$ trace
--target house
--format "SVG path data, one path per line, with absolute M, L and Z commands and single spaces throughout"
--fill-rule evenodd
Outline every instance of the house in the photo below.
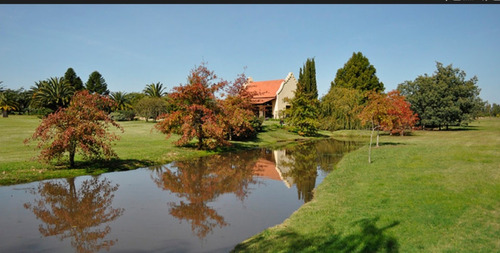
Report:
M 255 94 L 252 99 L 252 103 L 254 106 L 256 114 L 260 117 L 272 118 L 277 119 L 280 117 L 280 113 L 286 109 L 289 108 L 290 104 L 284 101 L 284 98 L 292 99 L 298 82 L 291 71 L 285 79 L 272 80 L 268 81 L 258 81 L 256 82 L 249 76 L 246 86 L 249 92 L 251 92 Z

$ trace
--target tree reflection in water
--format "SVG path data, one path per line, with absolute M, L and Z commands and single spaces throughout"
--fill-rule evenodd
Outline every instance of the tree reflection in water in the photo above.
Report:
M 335 164 L 339 162 L 344 154 L 356 148 L 357 146 L 355 142 L 345 141 L 339 141 L 331 139 L 314 142 L 302 143 L 289 148 L 285 152 L 285 159 L 279 163 L 283 172 L 284 170 L 283 177 L 291 177 L 297 188 L 298 194 L 298 198 L 303 200 L 306 203 L 313 199 L 313 189 L 314 189 L 319 169 L 325 172 L 329 172 L 334 168 Z
M 32 211 L 44 224 L 39 224 L 39 231 L 44 236 L 57 236 L 61 240 L 71 237 L 71 245 L 75 248 L 77 252 L 96 252 L 102 249 L 108 250 L 115 244 L 118 239 L 112 240 L 104 240 L 105 236 L 112 230 L 108 224 L 103 229 L 101 225 L 112 221 L 123 214 L 124 209 L 120 208 L 113 208 L 111 204 L 114 197 L 114 192 L 118 189 L 118 185 L 112 186 L 110 182 L 106 179 L 100 180 L 96 177 L 84 181 L 78 191 L 75 186 L 75 178 L 70 178 L 65 181 L 53 181 L 43 182 L 39 184 L 37 189 L 33 190 L 32 194 L 38 196 L 33 203 L 25 203 L 24 207 Z
M 159 188 L 175 193 L 177 197 L 184 198 L 187 202 L 181 201 L 179 203 L 169 202 L 169 213 L 173 216 L 181 220 L 185 220 L 191 224 L 192 230 L 201 240 L 217 226 L 221 228 L 228 225 L 222 216 L 217 213 L 218 212 L 206 204 L 215 200 L 219 196 L 226 193 L 233 193 L 236 197 L 242 201 L 247 197 L 250 192 L 249 185 L 257 183 L 253 178 L 253 169 L 259 152 L 240 152 L 235 154 L 216 155 L 185 161 L 174 162 L 170 169 L 166 166 L 152 168 L 156 171 L 152 176 L 152 178 Z

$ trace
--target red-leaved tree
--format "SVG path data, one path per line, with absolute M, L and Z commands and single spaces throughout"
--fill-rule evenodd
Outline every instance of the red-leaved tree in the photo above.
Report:
M 24 140 L 25 144 L 31 141 L 38 141 L 37 148 L 42 149 L 38 160 L 47 162 L 54 159 L 60 159 L 65 153 L 69 154 L 70 167 L 74 167 L 75 164 L 74 159 L 77 152 L 81 153 L 85 159 L 107 158 L 116 157 L 116 154 L 111 146 L 111 142 L 120 138 L 113 133 L 108 132 L 109 124 L 119 129 L 123 132 L 123 128 L 115 122 L 109 118 L 105 110 L 111 108 L 114 102 L 109 97 L 96 94 L 91 94 L 86 90 L 75 93 L 68 108 L 61 108 L 44 118 L 31 137 Z
M 256 117 L 252 109 L 251 99 L 255 94 L 247 89 L 245 85 L 247 81 L 245 74 L 240 74 L 236 80 L 227 88 L 227 95 L 225 99 L 221 101 L 222 111 L 220 118 L 224 126 L 227 138 L 231 141 L 233 137 L 240 138 L 249 138 L 256 134 L 256 130 L 252 125 L 252 120 Z
M 379 137 L 378 130 L 389 131 L 392 133 L 400 133 L 400 135 L 404 135 L 405 130 L 411 130 L 418 119 L 416 114 L 410 109 L 410 104 L 406 101 L 404 96 L 400 95 L 399 91 L 393 90 L 387 94 L 383 94 L 375 92 L 370 92 L 368 95 L 368 100 L 367 104 L 358 116 L 361 120 L 363 125 L 370 124 L 371 126 L 372 132 L 370 140 L 369 157 L 369 162 L 371 162 L 371 147 L 373 132 L 377 129 L 377 135 L 376 146 L 379 147 Z
M 410 109 L 410 103 L 406 102 L 405 96 L 401 95 L 399 91 L 394 90 L 387 93 L 387 99 L 389 100 L 390 108 L 388 109 L 388 113 L 390 120 L 387 125 L 384 126 L 384 130 L 392 132 L 390 134 L 399 133 L 403 137 L 405 129 L 411 131 L 415 124 L 418 120 L 418 115 Z
M 216 92 L 221 91 L 228 83 L 223 80 L 216 81 L 217 76 L 203 64 L 190 71 L 187 84 L 175 87 L 170 95 L 171 100 L 174 110 L 159 117 L 161 121 L 154 126 L 169 138 L 172 133 L 182 135 L 175 144 L 177 145 L 184 145 L 188 143 L 195 137 L 198 138 L 197 149 L 210 148 L 214 148 L 218 146 L 229 145 L 224 135 L 224 128 L 220 121 L 220 117 L 222 109 L 219 100 L 215 97 Z
M 371 133 L 370 140 L 368 161 L 371 163 L 371 150 L 373 135 L 374 131 L 377 130 L 377 137 L 376 146 L 379 147 L 379 130 L 391 122 L 388 112 L 391 106 L 385 95 L 374 91 L 368 92 L 368 101 L 366 105 L 358 116 L 361 120 L 362 125 L 371 124 Z

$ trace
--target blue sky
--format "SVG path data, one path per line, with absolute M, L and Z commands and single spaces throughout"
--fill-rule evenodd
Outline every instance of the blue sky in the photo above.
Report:
M 185 82 L 190 70 L 203 62 L 221 78 L 232 82 L 243 71 L 257 81 L 283 79 L 291 71 L 298 79 L 298 72 L 308 58 L 315 58 L 319 96 L 326 94 L 336 73 L 355 52 L 362 52 L 377 69 L 377 75 L 384 84 L 386 92 L 394 89 L 405 80 L 414 80 L 418 75 L 431 74 L 436 70 L 436 61 L 462 69 L 467 73 L 467 80 L 476 74 L 481 92 L 480 97 L 492 103 L 500 104 L 500 5 L 465 4 L 461 5 L 387 4 L 372 5 L 362 4 L 344 5 L 338 4 L 316 5 L 245 5 L 241 4 L 227 5 L 170 5 L 137 4 L 127 5 L 0 5 L 0 79 L 7 88 L 30 88 L 36 81 L 63 75 L 71 66 L 85 83 L 90 73 L 96 70 L 103 75 L 110 91 L 141 92 L 146 84 L 160 82 L 169 89 Z

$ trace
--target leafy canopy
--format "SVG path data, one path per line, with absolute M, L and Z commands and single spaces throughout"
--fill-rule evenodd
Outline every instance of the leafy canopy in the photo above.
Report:
M 113 106 L 113 101 L 107 97 L 96 94 L 91 94 L 85 90 L 76 93 L 67 108 L 61 108 L 44 118 L 31 137 L 25 140 L 25 143 L 32 141 L 38 141 L 37 148 L 41 149 L 41 153 L 38 157 L 39 160 L 47 162 L 54 159 L 60 159 L 65 153 L 69 153 L 70 166 L 74 168 L 74 160 L 76 152 L 81 153 L 85 159 L 95 159 L 103 157 L 108 158 L 117 157 L 111 146 L 111 142 L 119 139 L 119 136 L 108 132 L 109 124 L 119 129 L 123 132 L 123 128 L 115 122 L 109 118 L 105 110 Z
M 431 76 L 426 74 L 419 76 L 413 81 L 406 81 L 398 86 L 398 90 L 405 96 L 411 105 L 411 109 L 419 115 L 420 119 L 420 125 L 424 126 L 435 127 L 449 126 L 467 124 L 477 117 L 481 108 L 483 103 L 479 97 L 480 90 L 476 84 L 478 80 L 476 76 L 468 80 L 465 79 L 466 73 L 458 68 L 454 68 L 451 64 L 445 67 L 441 62 L 436 62 L 436 72 Z
M 42 81 L 36 82 L 34 87 L 32 87 L 33 93 L 31 104 L 33 107 L 42 108 L 40 107 L 48 108 L 54 111 L 62 107 L 66 107 L 70 104 L 71 98 L 74 95 L 75 91 L 74 87 L 69 84 L 64 78 L 60 77 L 52 77 Z
M 316 77 L 315 63 L 314 58 L 308 58 L 303 66 L 303 68 L 300 68 L 299 73 L 299 77 L 297 86 L 297 90 L 305 94 L 307 94 L 313 99 L 318 99 L 318 95 Z
M 64 76 L 64 80 L 71 86 L 73 87 L 75 91 L 78 91 L 84 89 L 84 86 L 82 80 L 77 75 L 73 68 L 68 68 Z
M 223 145 L 229 145 L 224 136 L 224 128 L 220 122 L 221 112 L 221 108 L 215 94 L 220 91 L 227 85 L 227 81 L 221 80 L 216 82 L 217 76 L 203 64 L 194 68 L 189 75 L 187 84 L 174 87 L 173 91 L 170 95 L 171 101 L 175 109 L 171 112 L 161 116 L 162 120 L 156 124 L 156 128 L 169 137 L 173 133 L 181 135 L 181 138 L 174 144 L 179 145 L 184 145 L 190 142 L 194 138 L 198 138 L 197 149 L 212 148 Z
M 319 115 L 319 101 L 317 97 L 316 76 L 314 59 L 308 59 L 304 65 L 304 70 L 300 69 L 299 74 L 299 78 L 297 88 L 294 92 L 294 96 L 291 100 L 287 99 L 285 100 L 290 102 L 290 108 L 286 110 L 287 117 L 285 118 L 286 122 L 292 126 L 291 130 L 296 132 L 300 135 L 311 136 L 316 135 L 319 127 L 319 123 L 318 119 Z
M 155 83 L 147 84 L 143 91 L 147 96 L 153 97 L 157 97 L 159 98 L 164 96 L 165 94 L 166 96 L 165 88 L 162 83 L 159 82 Z
M 363 125 L 370 123 L 373 129 L 388 131 L 392 133 L 399 133 L 404 136 L 404 130 L 411 130 L 418 119 L 417 115 L 410 109 L 410 105 L 401 94 L 396 89 L 386 94 L 378 93 L 373 91 L 368 94 L 368 102 L 359 115 Z
M 357 129 L 360 125 L 360 121 L 357 116 L 363 108 L 362 104 L 364 96 L 362 92 L 356 89 L 332 86 L 327 94 L 321 98 L 320 106 L 321 116 L 321 124 L 323 129 L 331 130 L 346 129 Z
M 336 76 L 334 80 L 331 84 L 333 86 L 348 88 L 358 89 L 364 91 L 369 91 L 374 90 L 378 92 L 384 91 L 384 84 L 380 82 L 376 74 L 376 70 L 374 66 L 370 64 L 368 58 L 364 56 L 361 52 L 356 52 L 358 53 L 353 53 L 352 57 L 345 63 L 343 67 L 337 70 Z
M 102 76 L 98 71 L 93 71 L 89 76 L 89 78 L 85 85 L 85 87 L 89 92 L 94 93 L 105 95 L 108 95 L 110 92 L 107 87 L 107 84 L 105 80 Z

